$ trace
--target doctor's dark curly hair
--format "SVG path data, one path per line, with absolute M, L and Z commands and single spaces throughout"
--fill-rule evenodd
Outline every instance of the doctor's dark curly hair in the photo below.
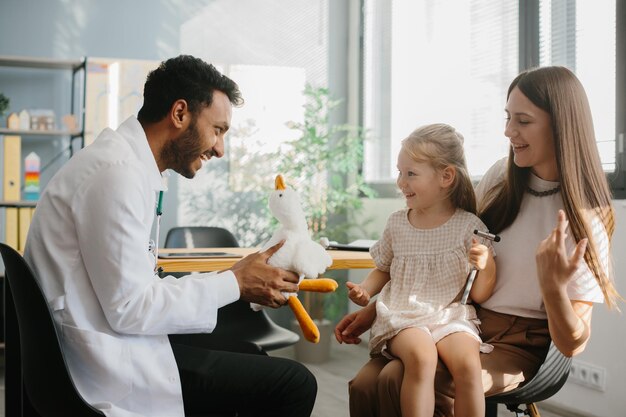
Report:
M 214 91 L 218 90 L 226 94 L 232 104 L 236 106 L 243 104 L 243 100 L 237 84 L 229 78 L 219 72 L 213 65 L 209 64 L 198 58 L 188 55 L 181 55 L 162 62 L 157 69 L 150 72 L 144 87 L 144 103 L 138 114 L 138 121 L 151 123 L 160 121 L 165 117 L 175 101 L 183 98 L 187 103 L 191 112 L 196 113 L 203 108 L 211 105 Z

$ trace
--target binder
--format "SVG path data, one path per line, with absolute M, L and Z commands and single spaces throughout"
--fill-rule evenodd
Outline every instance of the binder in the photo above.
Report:
M 3 176 L 2 180 L 3 184 L 3 192 L 2 199 L 6 201 L 20 201 L 21 173 L 20 165 L 21 157 L 21 136 L 5 135 L 3 139 Z M 16 249 L 19 249 L 19 235 L 18 212 L 18 208 L 5 208 L 5 231 L 4 240 L 6 244 Z
M 21 157 L 21 136 L 5 135 L 3 143 L 4 156 L 3 161 L 4 168 L 3 175 L 3 199 L 7 201 L 20 201 L 21 177 L 21 169 L 20 165 Z
M 19 249 L 18 218 L 18 208 L 6 208 L 6 212 L 5 215 L 6 219 L 5 230 L 5 243 L 13 248 L 17 250 Z
M 4 207 L 0 207 L 0 242 L 5 242 L 6 232 L 5 226 L 6 220 L 6 210 Z M 4 164 L 4 136 L 0 134 L 0 163 Z M 0 172 L 0 200 L 4 200 L 4 190 L 3 186 L 4 182 L 3 180 L 4 176 L 3 168 Z M 2 272 L 1 268 L 0 272 Z
M 31 221 L 31 208 L 27 207 L 22 207 L 18 209 L 18 243 L 17 241 L 19 251 L 24 251 L 26 243 L 27 236 Z
M 4 136 L 0 134 L 0 161 L 3 165 L 3 167 L 5 163 L 4 158 Z M 4 174 L 3 169 L 1 173 L 0 171 L 0 200 L 4 200 L 4 190 L 3 186 L 4 184 L 3 177 L 4 179 Z

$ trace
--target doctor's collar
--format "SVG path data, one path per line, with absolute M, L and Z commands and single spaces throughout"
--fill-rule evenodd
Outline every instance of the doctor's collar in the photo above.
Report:
M 168 189 L 168 185 L 169 179 L 171 175 L 171 171 L 170 169 L 166 169 L 166 170 L 160 173 L 161 177 L 162 189 L 158 191 L 167 191 Z

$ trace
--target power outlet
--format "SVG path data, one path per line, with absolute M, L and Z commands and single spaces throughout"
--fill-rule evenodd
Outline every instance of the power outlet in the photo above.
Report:
M 606 385 L 606 369 L 598 366 L 575 359 L 573 359 L 570 370 L 568 381 L 570 381 L 589 388 L 603 392 L 605 391 Z

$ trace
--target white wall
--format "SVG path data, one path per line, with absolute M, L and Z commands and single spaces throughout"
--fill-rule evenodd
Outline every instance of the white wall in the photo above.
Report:
M 613 417 L 626 416 L 626 319 L 623 314 L 615 311 L 609 311 L 605 305 L 596 305 L 592 321 L 592 337 L 585 351 L 574 358 L 589 364 L 604 368 L 606 372 L 606 388 L 604 393 L 569 381 L 558 394 L 546 401 L 551 405 L 565 409 L 574 410 L 583 415 L 591 417 Z M 613 240 L 614 273 L 618 291 L 626 297 L 626 285 L 624 277 L 626 276 L 626 200 L 615 200 L 614 204 L 616 215 L 616 229 Z M 403 207 L 403 199 L 396 199 L 381 199 L 365 200 L 362 215 L 367 218 L 371 216 L 374 220 L 367 228 L 380 234 L 390 213 Z M 364 278 L 368 271 L 350 271 L 350 280 L 358 282 Z M 350 302 L 350 312 L 359 308 Z M 626 312 L 626 303 L 621 303 L 620 308 Z

